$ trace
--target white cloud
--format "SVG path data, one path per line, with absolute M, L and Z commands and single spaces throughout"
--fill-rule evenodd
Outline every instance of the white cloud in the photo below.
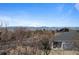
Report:
M 0 16 L 0 21 L 4 22 L 3 23 L 3 25 L 4 27 L 6 23 L 8 27 L 9 26 L 36 26 L 34 27 L 40 26 L 40 22 L 38 21 L 33 20 L 29 19 L 17 18 L 19 17 L 15 18 L 7 16 Z
M 57 6 L 56 9 L 60 12 L 62 12 L 64 8 L 64 4 L 60 5 L 62 6 Z
M 79 3 L 76 3 L 75 6 L 74 6 L 77 11 L 79 11 Z
M 0 16 L 0 24 L 1 22 L 2 26 L 5 26 L 9 24 L 10 20 L 10 18 L 5 16 Z M 8 21 L 9 21 L 9 22 L 8 23 Z
M 63 15 L 59 18 L 64 19 L 70 19 L 71 17 L 70 16 L 72 15 L 74 6 L 70 7 L 67 11 L 66 10 L 64 14 L 63 12 Z

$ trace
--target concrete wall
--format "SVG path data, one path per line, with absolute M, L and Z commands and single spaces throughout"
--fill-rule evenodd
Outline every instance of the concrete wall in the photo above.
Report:
M 56 47 L 57 48 L 54 48 L 53 44 L 54 45 L 53 43 L 55 42 L 52 42 L 51 47 L 51 49 L 55 49 L 55 50 L 60 49 L 68 50 L 72 50 L 74 47 L 74 43 L 72 42 L 68 42 L 62 41 L 61 46 L 60 48 Z

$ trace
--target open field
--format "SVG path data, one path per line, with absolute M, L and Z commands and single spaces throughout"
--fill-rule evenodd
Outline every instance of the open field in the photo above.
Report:
M 79 33 L 75 30 L 76 31 L 66 32 L 57 32 L 54 30 L 44 30 L 46 29 L 40 30 L 35 30 L 31 31 L 33 30 L 28 30 L 21 28 L 16 29 L 11 31 L 12 30 L 8 30 L 7 28 L 5 29 L 1 29 L 0 34 L 0 54 L 3 55 L 78 55 L 79 53 L 78 49 L 79 51 Z M 75 44 L 75 48 L 74 46 L 75 49 L 68 50 L 64 50 L 62 47 L 61 49 L 56 47 L 57 48 L 52 49 L 53 46 L 52 45 L 53 40 L 56 40 L 57 37 L 58 40 L 62 39 L 62 41 L 65 40 L 71 39 L 72 41 L 72 38 Z M 62 37 L 64 38 L 61 38 Z

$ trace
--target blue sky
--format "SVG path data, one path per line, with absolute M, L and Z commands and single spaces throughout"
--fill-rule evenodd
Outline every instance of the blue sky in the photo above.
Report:
M 19 3 L 14 4 L 13 2 L 13 4 L 11 3 L 7 4 L 9 3 L 4 4 L 6 3 L 2 3 L 1 5 L 0 3 L 0 21 L 4 23 L 7 23 L 7 26 L 33 26 L 38 27 L 42 26 L 53 27 L 79 27 L 79 4 L 75 4 L 71 3 L 70 4 L 66 3 L 56 3 L 58 4 L 54 3 L 21 3 L 17 4 Z M 3 26 L 5 26 L 4 24 Z

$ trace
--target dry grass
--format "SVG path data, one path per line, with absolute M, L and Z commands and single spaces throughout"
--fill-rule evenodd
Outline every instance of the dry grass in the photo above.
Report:
M 9 30 L 5 31 L 6 30 L 2 31 L 1 36 L 0 45 L 1 43 L 0 47 L 1 45 L 0 49 L 2 50 L 6 50 L 4 52 L 6 51 L 7 54 L 14 54 L 18 55 L 16 54 L 21 55 L 25 54 L 28 55 L 36 55 L 40 54 L 38 55 L 43 54 L 50 54 L 48 53 L 49 51 L 50 49 L 51 51 L 50 47 L 51 49 L 50 45 L 51 47 L 50 42 L 52 40 L 50 40 L 54 35 L 55 34 L 54 31 L 40 30 L 33 31 L 27 30 L 20 28 L 21 29 L 17 29 L 13 31 L 7 31 Z
M 13 31 L 7 31 L 7 34 L 5 30 L 4 31 L 3 30 L 1 34 L 0 47 L 0 54 L 4 54 L 5 53 L 11 55 L 53 55 L 51 54 L 56 55 L 70 54 L 74 55 L 72 54 L 79 54 L 79 51 L 70 51 L 56 50 L 51 50 L 51 42 L 54 36 L 59 35 L 61 34 L 59 33 L 55 33 L 54 31 L 42 30 L 30 31 L 32 30 L 27 30 L 20 28 L 21 29 L 17 29 Z M 78 45 L 79 45 L 79 43 L 78 43 L 79 41 L 76 41 L 75 42 L 76 44 L 75 45 L 79 47 Z M 79 39 L 79 35 L 78 34 L 76 38 L 73 39 Z

